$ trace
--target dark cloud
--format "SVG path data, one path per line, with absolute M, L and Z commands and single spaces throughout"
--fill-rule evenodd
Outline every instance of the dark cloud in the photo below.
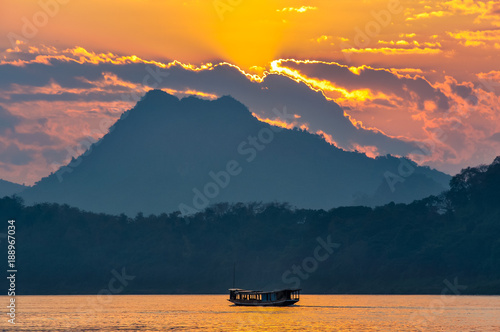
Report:
M 95 81 L 102 79 L 102 72 L 121 73 L 128 73 L 125 76 L 133 77 L 141 83 L 146 75 L 148 75 L 147 66 L 152 68 L 155 66 L 138 63 L 119 65 L 108 63 L 93 64 L 87 63 L 82 64 L 72 61 L 68 62 L 54 59 L 50 59 L 50 65 L 39 63 L 29 63 L 24 66 L 17 66 L 6 64 L 0 66 L 0 88 L 6 88 L 13 84 L 41 87 L 50 84 L 51 80 L 64 87 L 71 88 L 78 88 L 87 89 L 92 87 L 92 85 L 84 80 Z
M 478 99 L 473 92 L 472 88 L 466 85 L 454 84 L 452 84 L 451 87 L 453 92 L 462 98 L 462 99 L 467 100 L 468 103 L 472 105 L 477 105 Z
M 27 120 L 25 119 L 14 115 L 0 105 L 0 134 L 5 134 L 9 128 L 12 131 L 5 136 L 11 140 L 15 140 L 20 143 L 30 145 L 36 144 L 40 146 L 47 146 L 55 144 L 61 141 L 56 137 L 51 136 L 43 132 L 23 133 L 17 132 L 15 127 L 23 121 Z M 36 121 L 43 125 L 47 123 L 47 118 L 41 118 Z
M 498 3 L 497 3 L 493 5 L 491 9 L 488 13 L 490 15 L 500 15 L 500 4 Z
M 31 133 L 16 133 L 14 137 L 21 143 L 26 144 L 35 144 L 41 146 L 50 146 L 58 143 L 60 140 L 59 138 L 51 136 L 45 133 L 41 132 L 35 132 Z
M 78 78 L 83 68 L 77 69 L 80 64 L 73 62 L 65 62 L 52 60 L 51 65 L 47 65 L 42 63 L 30 63 L 23 66 L 17 66 L 5 64 L 0 66 L 0 88 L 6 88 L 13 84 L 41 87 L 48 85 L 52 81 L 57 82 L 63 86 L 74 88 L 90 88 L 91 84 L 84 82 Z M 86 70 L 85 77 L 97 78 L 101 76 L 98 66 L 86 65 Z
M 48 119 L 46 118 L 40 118 L 37 120 L 38 124 L 41 124 L 39 125 L 44 126 L 48 123 Z
M 120 98 L 123 93 L 103 92 L 77 93 L 73 93 L 63 92 L 56 94 L 44 94 L 40 93 L 32 94 L 15 94 L 11 95 L 9 99 L 4 99 L 0 98 L 0 102 L 5 103 L 16 103 L 20 102 L 41 101 L 55 102 L 56 101 L 65 101 L 69 102 L 76 101 L 97 101 L 106 102 L 120 100 Z
M 12 114 L 7 110 L 1 106 L 0 107 L 0 133 L 5 133 L 6 130 L 10 129 L 13 131 L 15 130 L 15 126 L 19 124 L 21 122 L 21 118 L 16 116 Z
M 420 77 L 412 78 L 400 77 L 386 70 L 366 68 L 360 70 L 359 75 L 355 74 L 346 67 L 334 64 L 314 63 L 298 63 L 291 61 L 284 61 L 281 66 L 285 67 L 295 69 L 310 77 L 333 82 L 350 90 L 368 88 L 374 91 L 379 91 L 388 94 L 392 94 L 403 97 L 410 100 L 417 95 L 419 106 L 422 110 L 425 101 L 434 101 L 440 109 L 445 110 L 449 109 L 449 100 L 442 91 L 431 86 L 428 81 Z
M 26 149 L 24 150 L 20 149 L 17 145 L 13 144 L 6 145 L 4 144 L 0 144 L 0 159 L 2 162 L 14 165 L 26 165 L 30 163 L 34 158 L 35 151 L 30 149 Z
M 67 149 L 46 149 L 42 151 L 42 156 L 46 159 L 47 163 L 52 163 L 61 164 L 65 161 L 66 161 L 69 155 L 69 153 Z
M 499 132 L 497 133 L 496 133 L 490 136 L 489 139 L 493 141 L 500 142 L 500 132 Z
M 374 104 L 375 104 L 383 106 L 392 108 L 396 107 L 395 105 L 391 104 L 392 103 L 388 100 L 382 99 L 376 99 L 371 102 Z

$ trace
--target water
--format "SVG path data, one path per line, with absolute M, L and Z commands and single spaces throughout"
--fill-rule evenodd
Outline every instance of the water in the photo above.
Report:
M 227 301 L 228 295 L 191 295 L 173 296 L 169 295 L 105 296 L 16 296 L 17 310 L 15 329 L 8 324 L 4 308 L 0 325 L 1 330 L 34 331 L 191 331 L 482 331 L 500 331 L 500 296 L 434 296 L 302 295 L 298 305 L 290 307 L 242 307 L 234 306 Z M 1 296 L 0 303 L 8 304 L 8 297 Z

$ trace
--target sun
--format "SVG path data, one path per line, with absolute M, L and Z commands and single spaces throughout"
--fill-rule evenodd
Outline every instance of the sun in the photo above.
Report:
M 270 7 L 267 1 L 233 1 L 236 5 L 230 5 L 213 8 L 217 13 L 217 19 L 213 21 L 215 34 L 214 38 L 219 46 L 220 56 L 230 62 L 244 68 L 266 64 L 275 59 L 279 51 L 281 42 L 286 29 L 287 24 L 286 20 L 281 19 L 274 8 Z M 214 6 L 218 3 L 215 0 Z

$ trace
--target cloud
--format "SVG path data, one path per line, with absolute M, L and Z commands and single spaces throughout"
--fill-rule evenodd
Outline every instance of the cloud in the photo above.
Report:
M 57 144 L 60 140 L 56 137 L 47 134 L 43 132 L 35 132 L 31 133 L 16 133 L 15 138 L 17 141 L 25 145 L 34 145 L 35 142 L 37 146 L 51 146 Z
M 439 10 L 439 11 L 426 12 L 414 15 L 414 16 L 406 18 L 406 21 L 410 21 L 414 20 L 423 19 L 434 17 L 442 17 L 446 15 L 451 15 L 451 13 Z
M 287 7 L 282 9 L 278 9 L 277 12 L 291 12 L 304 13 L 311 10 L 316 10 L 319 8 L 312 6 L 302 6 L 300 7 Z
M 292 69 L 305 76 L 320 82 L 328 82 L 333 85 L 348 92 L 357 91 L 370 91 L 366 96 L 370 97 L 375 101 L 377 95 L 381 95 L 387 100 L 390 95 L 416 101 L 421 109 L 423 108 L 423 102 L 427 100 L 435 101 L 438 105 L 440 109 L 446 110 L 448 107 L 448 98 L 438 89 L 434 87 L 422 76 L 417 76 L 412 78 L 400 75 L 395 72 L 408 73 L 420 73 L 423 71 L 410 68 L 394 69 L 381 69 L 373 68 L 368 66 L 350 67 L 331 62 L 311 61 L 282 60 L 277 63 L 279 67 Z M 345 95 L 347 101 L 354 101 L 353 95 Z M 335 98 L 338 100 L 343 98 Z
M 500 132 L 498 132 L 494 134 L 489 137 L 489 139 L 493 141 L 500 142 Z
M 62 164 L 82 150 L 82 138 L 90 137 L 94 140 L 103 136 L 111 125 L 149 89 L 158 88 L 180 97 L 195 95 L 209 99 L 230 95 L 245 104 L 254 115 L 264 121 L 288 127 L 299 127 L 314 133 L 319 133 L 330 143 L 343 149 L 361 151 L 372 157 L 389 153 L 397 155 L 411 155 L 420 162 L 452 172 L 463 166 L 482 162 L 497 151 L 496 142 L 486 138 L 500 131 L 499 104 L 494 83 L 489 91 L 480 82 L 481 78 L 492 82 L 499 76 L 496 71 L 478 74 L 478 82 L 459 82 L 451 77 L 442 82 L 431 82 L 426 77 L 429 71 L 419 68 L 378 68 L 371 66 L 348 66 L 333 62 L 286 60 L 273 61 L 268 68 L 261 68 L 258 75 L 252 75 L 229 63 L 208 64 L 197 66 L 175 62 L 164 63 L 131 56 L 123 56 L 110 53 L 95 53 L 79 48 L 45 52 L 41 47 L 19 62 L 13 51 L 0 65 L 0 105 L 23 117 L 15 126 L 17 136 L 2 136 L 24 149 L 36 150 L 26 168 L 33 169 L 30 180 L 10 178 L 19 182 L 33 182 L 53 170 L 51 164 Z M 272 110 L 285 108 L 293 116 L 293 120 L 276 118 Z M 409 42 L 402 46 L 413 47 L 414 41 Z
M 407 68 L 393 69 L 374 68 L 369 66 L 351 67 L 332 62 L 312 61 L 282 60 L 278 66 L 288 68 L 288 73 L 311 84 L 318 89 L 322 89 L 326 96 L 332 98 L 340 104 L 356 126 L 366 128 L 376 128 L 388 136 L 418 143 L 421 151 L 426 152 L 424 157 L 413 155 L 416 160 L 437 167 L 448 167 L 450 173 L 458 172 L 463 166 L 485 162 L 498 153 L 498 147 L 493 144 L 486 144 L 483 140 L 500 129 L 500 101 L 496 93 L 500 93 L 500 81 L 496 71 L 480 74 L 481 82 L 460 82 L 449 76 L 444 82 L 430 83 L 424 76 L 425 72 L 419 69 Z M 331 85 L 337 87 L 339 91 L 368 91 L 365 98 L 346 98 L 332 89 L 324 89 Z M 377 150 L 369 149 L 369 145 L 362 145 L 357 149 L 373 156 Z M 328 84 L 314 84 L 314 82 L 327 82 Z M 385 98 L 377 98 L 381 94 Z
M 62 162 L 68 159 L 68 150 L 66 149 L 55 149 L 49 148 L 51 149 L 46 149 L 42 151 L 42 156 L 47 160 L 50 162 L 56 163 L 58 164 L 62 164 Z
M 499 7 L 498 3 L 494 1 L 474 0 L 445 0 L 447 1 L 421 2 L 418 4 L 425 4 L 422 12 L 410 16 L 405 19 L 408 22 L 419 20 L 435 18 L 439 18 L 454 16 L 466 17 L 467 16 L 472 17 L 473 22 L 476 24 L 487 22 L 494 24 L 499 22 L 498 16 L 495 15 Z M 411 11 L 418 10 L 423 7 L 417 6 L 417 7 L 409 9 L 408 13 Z
M 16 144 L 8 144 L 0 143 L 0 160 L 4 163 L 17 166 L 29 164 L 33 159 L 35 151 L 30 149 L 21 150 Z
M 1 106 L 0 107 L 0 134 L 4 133 L 8 130 L 15 131 L 15 126 L 20 123 L 21 119 L 19 117 L 15 116 L 12 114 L 7 110 Z
M 473 87 L 470 86 L 466 84 L 460 84 L 452 83 L 451 86 L 452 91 L 458 96 L 465 100 L 469 103 L 473 105 L 477 105 L 477 98 L 473 92 Z
M 332 38 L 331 36 L 321 35 L 320 37 L 312 39 L 312 41 L 319 43 L 322 43 L 327 41 Z
M 342 52 L 347 53 L 370 53 L 374 54 L 395 55 L 412 55 L 416 54 L 421 55 L 429 55 L 438 54 L 442 53 L 442 50 L 437 48 L 420 48 L 416 47 L 412 48 L 395 48 L 384 47 L 380 48 L 347 48 L 342 50 Z
M 478 84 L 480 88 L 486 91 L 491 92 L 498 94 L 500 94 L 500 71 L 492 70 L 492 71 L 485 73 L 481 73 L 477 74 L 477 78 L 479 79 L 479 84 Z
M 455 39 L 460 40 L 460 43 L 465 46 L 475 47 L 480 46 L 488 46 L 500 49 L 500 30 L 485 30 L 471 31 L 465 30 L 467 31 L 460 31 L 455 33 L 451 32 L 448 32 L 448 35 Z
M 498 15 L 500 5 L 495 1 L 488 1 L 466 0 L 451 0 L 444 3 L 449 9 L 455 13 L 465 15 L 471 15 L 475 17 L 474 23 L 478 24 L 482 23 L 486 21 L 496 25 L 500 22 Z

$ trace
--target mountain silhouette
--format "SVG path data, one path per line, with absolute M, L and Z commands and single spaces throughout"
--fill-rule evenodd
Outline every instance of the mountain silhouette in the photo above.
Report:
M 22 185 L 3 180 L 0 179 L 0 198 L 7 196 L 10 196 L 22 192 L 26 187 Z
M 84 154 L 23 192 L 21 196 L 27 203 L 42 202 L 64 203 L 89 211 L 133 215 L 138 213 L 151 214 L 178 211 L 188 214 L 200 211 L 212 204 L 223 202 L 285 202 L 301 208 L 328 209 L 339 206 L 358 204 L 383 204 L 391 201 L 408 202 L 441 192 L 448 188 L 450 176 L 427 167 L 420 167 L 408 160 L 387 156 L 372 159 L 361 153 L 344 151 L 328 143 L 320 136 L 298 129 L 282 129 L 257 120 L 242 103 L 228 96 L 211 101 L 190 97 L 179 99 L 160 90 L 152 90 L 145 95 L 134 108 L 124 113 L 107 134 Z M 286 110 L 276 110 L 280 114 L 286 114 Z

